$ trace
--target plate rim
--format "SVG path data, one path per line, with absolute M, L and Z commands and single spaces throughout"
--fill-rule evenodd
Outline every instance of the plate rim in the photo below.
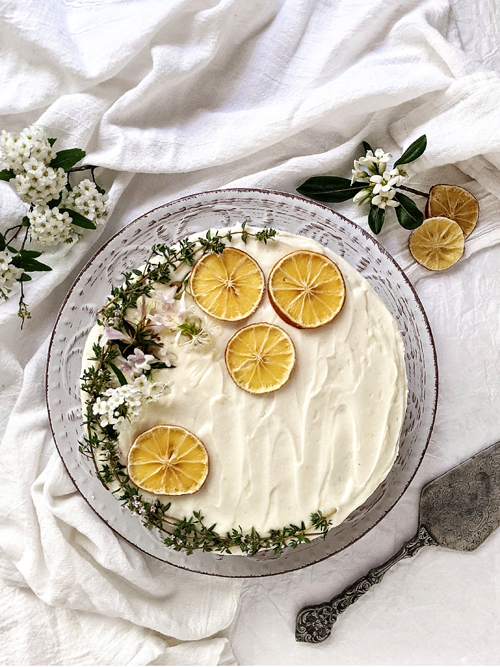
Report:
M 439 372 L 434 338 L 428 317 L 416 290 L 403 269 L 385 247 L 372 235 L 359 225 L 342 214 L 323 204 L 299 195 L 277 190 L 260 188 L 221 188 L 189 194 L 166 202 L 145 212 L 125 225 L 100 246 L 78 273 L 68 290 L 59 309 L 50 337 L 45 370 L 45 397 L 50 431 L 57 451 L 65 469 L 79 494 L 99 518 L 117 535 L 142 553 L 170 566 L 195 574 L 232 579 L 251 579 L 265 577 L 278 576 L 307 568 L 330 558 L 350 547 L 379 524 L 396 506 L 408 489 L 420 467 L 427 450 L 433 431 L 436 417 L 439 389 Z M 434 397 L 432 417 L 424 446 L 417 464 L 401 492 L 381 516 L 368 528 L 355 537 L 339 550 L 308 563 L 277 572 L 249 574 L 224 574 L 212 572 L 203 572 L 185 567 L 177 563 L 173 563 L 145 550 L 126 537 L 110 524 L 89 501 L 76 482 L 68 467 L 57 442 L 52 421 L 49 399 L 49 371 L 52 350 L 57 328 L 63 312 L 68 301 L 81 277 L 108 245 L 135 223 L 159 210 L 204 196 L 231 193 L 252 193 L 277 195 L 318 207 L 337 216 L 353 227 L 371 242 L 375 243 L 378 248 L 394 266 L 410 289 L 421 314 L 431 347 L 434 370 Z

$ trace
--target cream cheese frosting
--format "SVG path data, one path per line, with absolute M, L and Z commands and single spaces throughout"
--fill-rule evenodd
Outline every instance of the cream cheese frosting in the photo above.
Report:
M 406 409 L 407 386 L 403 343 L 394 318 L 364 277 L 339 256 L 309 238 L 278 231 L 276 238 L 265 244 L 250 238 L 245 245 L 236 235 L 231 245 L 246 251 L 256 259 L 267 277 L 278 259 L 297 249 L 307 249 L 325 254 L 336 262 L 343 275 L 346 288 L 345 306 L 333 322 L 317 329 L 299 330 L 283 322 L 274 310 L 266 294 L 253 316 L 240 323 L 212 322 L 216 328 L 210 347 L 203 349 L 181 344 L 175 347 L 176 368 L 155 371 L 155 380 L 173 383 L 170 393 L 143 407 L 140 419 L 121 428 L 119 447 L 124 462 L 134 439 L 145 430 L 159 424 L 174 424 L 186 428 L 202 440 L 209 454 L 210 470 L 204 486 L 192 495 L 159 498 L 172 503 L 169 514 L 182 519 L 201 509 L 207 526 L 214 524 L 220 534 L 239 526 L 247 533 L 254 527 L 261 535 L 290 524 L 309 523 L 311 513 L 321 510 L 336 526 L 366 500 L 386 477 L 396 457 Z M 235 385 L 225 367 L 224 353 L 227 342 L 240 327 L 256 322 L 268 322 L 282 327 L 292 339 L 298 356 L 288 384 L 276 392 L 253 396 Z M 89 336 L 84 354 L 84 368 L 91 356 L 91 346 L 102 330 L 96 325 Z M 186 302 L 206 320 L 191 298 L 186 296 Z

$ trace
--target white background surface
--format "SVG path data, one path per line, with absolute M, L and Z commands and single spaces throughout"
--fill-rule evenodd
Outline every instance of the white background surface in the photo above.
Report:
M 499 664 L 500 570 L 498 530 L 473 554 L 429 547 L 393 569 L 384 580 L 338 620 L 331 639 L 315 648 L 294 643 L 295 614 L 304 605 L 328 599 L 397 550 L 416 530 L 421 485 L 500 438 L 500 232 L 499 13 L 495 0 L 408 0 L 403 3 L 373 2 L 194 0 L 132 2 L 3 0 L 0 4 L 0 127 L 14 132 L 37 120 L 66 147 L 78 145 L 87 149 L 89 162 L 107 167 L 100 180 L 110 191 L 114 211 L 102 234 L 89 234 L 76 246 L 50 258 L 55 270 L 29 287 L 33 318 L 19 336 L 15 301 L 0 306 L 2 382 L 0 472 L 3 481 L 0 506 L 0 563 L 3 580 L 0 625 L 4 664 L 227 664 L 234 657 L 242 664 Z M 389 516 L 355 545 L 327 561 L 296 573 L 243 583 L 238 603 L 240 584 L 182 574 L 141 555 L 115 537 L 89 511 L 65 475 L 48 432 L 43 391 L 43 377 L 47 343 L 60 303 L 79 269 L 105 239 L 146 210 L 180 195 L 218 187 L 255 186 L 290 191 L 313 173 L 348 174 L 363 138 L 396 154 L 424 131 L 429 137 L 429 151 L 414 167 L 411 185 L 421 189 L 440 181 L 463 184 L 479 196 L 482 217 L 459 264 L 445 274 L 429 275 L 413 265 L 406 249 L 407 233 L 390 220 L 379 238 L 409 274 L 427 311 L 436 341 L 440 374 L 440 395 L 435 429 L 427 455 L 411 487 Z M 7 228 L 23 212 L 8 184 L 0 183 L 0 226 Z M 367 227 L 361 210 L 345 205 L 336 208 Z

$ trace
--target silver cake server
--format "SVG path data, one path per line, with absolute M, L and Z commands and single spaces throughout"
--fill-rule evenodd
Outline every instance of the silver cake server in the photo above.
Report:
M 470 551 L 476 549 L 500 524 L 500 441 L 485 449 L 423 487 L 420 498 L 418 533 L 402 547 L 395 555 L 380 566 L 374 568 L 330 601 L 304 607 L 297 615 L 295 639 L 300 642 L 320 643 L 329 637 L 337 617 L 382 579 L 386 572 L 396 563 L 405 558 L 412 557 L 424 546 L 442 546 L 452 549 Z

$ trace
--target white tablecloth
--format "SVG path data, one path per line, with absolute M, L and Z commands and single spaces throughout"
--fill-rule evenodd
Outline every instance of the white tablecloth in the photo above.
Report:
M 110 193 L 113 213 L 102 232 L 87 233 L 77 245 L 58 250 L 48 259 L 55 270 L 28 285 L 33 317 L 19 334 L 15 299 L 0 306 L 0 353 L 1 357 L 0 542 L 2 664 L 229 664 L 235 659 L 242 664 L 495 664 L 500 654 L 499 532 L 495 533 L 473 554 L 430 548 L 398 566 L 337 623 L 331 640 L 314 647 L 294 643 L 294 618 L 301 605 L 328 599 L 393 552 L 417 530 L 418 496 L 423 484 L 499 438 L 500 379 L 500 206 L 500 98 L 499 9 L 494 0 L 407 0 L 403 3 L 313 0 L 157 0 L 135 1 L 63 0 L 55 4 L 30 0 L 4 0 L 0 5 L 0 129 L 18 131 L 36 120 L 62 147 L 82 146 L 88 153 L 86 161 L 106 168 L 97 175 Z M 77 271 L 105 239 L 142 213 L 166 201 L 193 192 L 228 186 L 255 186 L 292 192 L 308 176 L 329 172 L 348 175 L 362 139 L 396 153 L 425 131 L 430 145 L 424 157 L 412 166 L 412 185 L 420 190 L 440 181 L 464 185 L 480 198 L 481 218 L 458 265 L 444 274 L 429 274 L 413 263 L 406 247 L 408 234 L 391 218 L 379 238 L 407 272 L 426 308 L 436 341 L 440 373 L 440 394 L 436 424 L 427 455 L 412 485 L 393 511 L 365 537 L 332 559 L 295 573 L 239 583 L 186 574 L 140 554 L 104 526 L 76 493 L 59 460 L 48 429 L 42 384 L 47 343 L 59 307 Z M 0 230 L 12 225 L 23 212 L 8 183 L 0 183 Z M 367 228 L 365 215 L 350 204 L 335 207 Z

